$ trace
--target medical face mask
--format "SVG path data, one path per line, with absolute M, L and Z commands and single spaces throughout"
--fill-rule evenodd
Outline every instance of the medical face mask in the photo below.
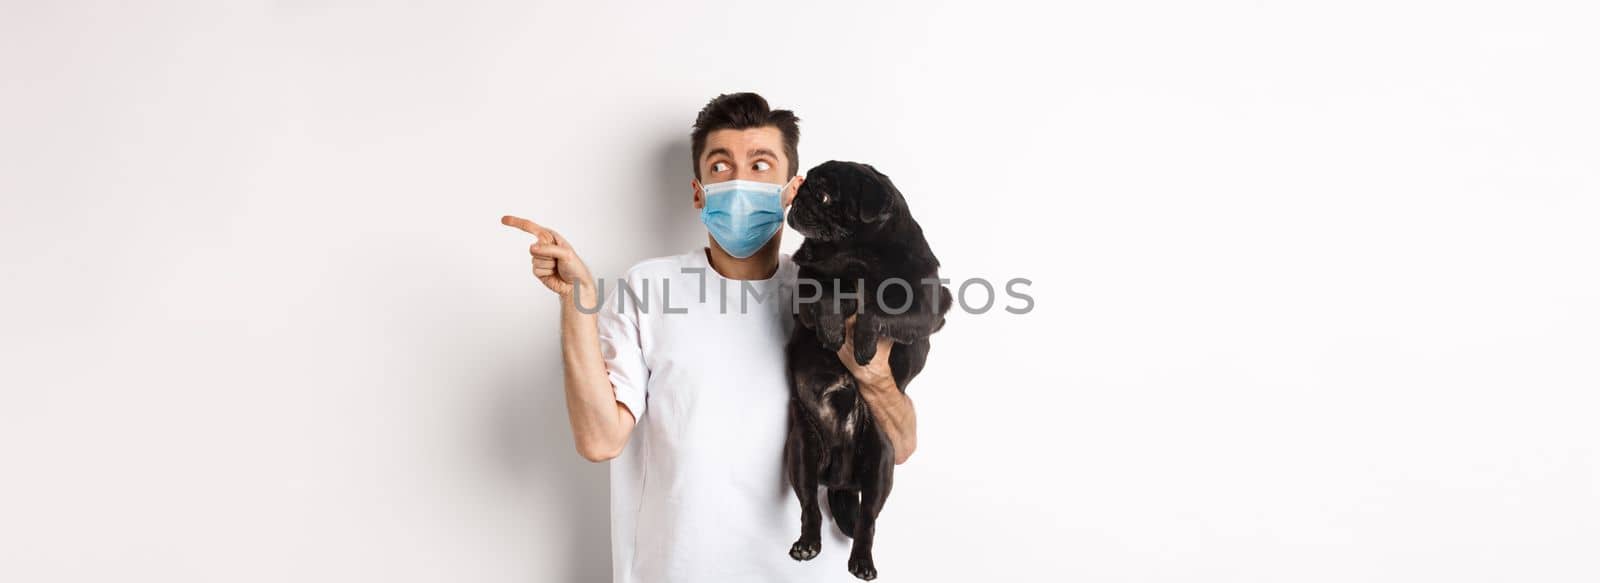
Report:
M 751 256 L 769 241 L 783 226 L 782 192 L 789 185 L 746 180 L 731 180 L 704 185 L 705 203 L 701 215 L 702 220 L 717 243 L 732 256 L 741 259 Z

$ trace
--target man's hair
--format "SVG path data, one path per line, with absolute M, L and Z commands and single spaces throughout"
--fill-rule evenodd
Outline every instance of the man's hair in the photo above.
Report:
M 701 179 L 699 162 L 704 150 L 708 134 L 715 130 L 728 129 L 739 130 L 771 126 L 777 127 L 782 133 L 784 154 L 788 159 L 787 177 L 792 178 L 797 174 L 799 165 L 797 149 L 799 138 L 798 118 L 791 110 L 771 110 L 766 99 L 755 93 L 743 92 L 720 95 L 710 100 L 697 116 L 691 135 L 694 174 L 696 179 Z

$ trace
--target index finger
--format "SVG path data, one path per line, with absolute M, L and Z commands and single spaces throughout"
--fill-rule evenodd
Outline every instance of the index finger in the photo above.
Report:
M 544 239 L 549 239 L 548 230 L 530 220 L 510 215 L 504 215 L 501 220 L 502 224 L 516 228 Z

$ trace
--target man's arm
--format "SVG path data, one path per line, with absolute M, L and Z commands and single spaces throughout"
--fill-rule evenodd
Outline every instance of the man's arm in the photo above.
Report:
M 892 445 L 896 464 L 903 464 L 916 449 L 916 413 L 911 399 L 899 389 L 888 362 L 888 357 L 894 344 L 892 340 L 879 337 L 877 350 L 872 361 L 864 366 L 856 364 L 852 342 L 854 315 L 847 322 L 844 346 L 839 351 L 838 356 L 856 379 L 860 391 L 879 426 L 883 429 Z
M 626 445 L 637 421 L 631 412 L 616 397 L 601 351 L 596 313 L 582 313 L 575 302 L 581 299 L 583 306 L 599 306 L 595 286 L 590 282 L 575 284 L 573 293 L 561 294 L 561 331 L 566 400 L 575 442 L 580 455 L 593 463 L 614 459 Z
M 579 455 L 590 461 L 597 462 L 612 459 L 625 447 L 636 422 L 631 412 L 617 399 L 602 356 L 596 314 L 580 311 L 576 302 L 581 301 L 583 306 L 598 306 L 597 289 L 586 267 L 567 241 L 554 231 L 523 218 L 505 215 L 500 222 L 534 235 L 538 238 L 530 247 L 534 276 L 558 295 L 561 306 L 561 333 L 565 391 L 570 423 Z
M 909 396 L 899 390 L 892 376 L 886 376 L 882 382 L 870 384 L 858 381 L 862 388 L 862 396 L 867 402 L 879 426 L 883 428 L 893 446 L 895 457 L 894 464 L 903 464 L 916 449 L 916 416 L 913 404 Z M 883 351 L 887 352 L 891 347 L 883 347 Z

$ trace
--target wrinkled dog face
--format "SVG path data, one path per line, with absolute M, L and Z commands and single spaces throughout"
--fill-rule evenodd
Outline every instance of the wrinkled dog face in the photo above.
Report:
M 788 224 L 805 237 L 822 241 L 837 241 L 847 239 L 874 229 L 891 217 L 894 188 L 887 177 L 866 164 L 838 161 L 828 161 L 810 170 L 795 196 L 787 218 Z

